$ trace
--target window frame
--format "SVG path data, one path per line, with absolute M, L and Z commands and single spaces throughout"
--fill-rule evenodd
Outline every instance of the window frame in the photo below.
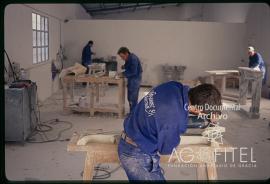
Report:
M 49 61 L 50 52 L 49 45 L 49 17 L 45 16 L 35 12 L 33 12 L 31 13 L 31 17 L 32 23 L 31 21 L 32 35 L 32 63 L 35 64 L 40 64 Z M 40 18 L 39 30 L 38 28 L 37 19 L 38 15 L 40 17 L 39 20 Z M 35 27 L 33 24 L 33 19 L 35 16 Z M 35 61 L 34 58 L 34 51 L 35 53 Z M 38 34 L 40 35 L 38 41 Z M 46 37 L 46 33 L 47 35 L 47 39 L 45 39 Z M 34 43 L 34 38 L 35 38 L 35 42 Z M 43 26 L 42 28 L 42 24 L 43 22 Z M 43 21 L 40 20 L 44 19 L 43 20 Z M 43 38 L 43 43 L 42 41 Z M 47 51 L 47 56 L 46 54 Z M 35 33 L 35 37 L 34 36 Z M 43 33 L 43 37 L 42 35 Z

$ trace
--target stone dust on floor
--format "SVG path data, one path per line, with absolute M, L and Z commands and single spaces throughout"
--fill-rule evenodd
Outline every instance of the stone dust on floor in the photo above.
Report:
M 86 130 L 94 130 L 101 129 L 105 131 L 121 131 L 123 128 L 123 119 L 118 119 L 115 115 L 107 114 L 98 114 L 94 117 L 89 117 L 89 113 L 63 113 L 62 108 L 62 92 L 60 90 L 40 105 L 41 116 L 41 121 L 45 121 L 56 118 L 63 121 L 67 121 L 72 123 L 72 128 L 66 131 L 61 134 L 61 141 L 45 143 L 6 143 L 5 148 L 5 163 L 6 175 L 9 180 L 21 181 L 22 180 L 82 180 L 82 173 L 84 166 L 85 152 L 67 152 L 67 147 L 68 141 L 74 131 L 79 132 Z M 235 180 L 242 179 L 246 180 L 255 179 L 267 179 L 270 175 L 270 161 L 269 157 L 270 153 L 270 100 L 262 99 L 261 104 L 261 117 L 258 119 L 249 119 L 238 113 L 233 111 L 227 111 L 223 113 L 228 114 L 228 119 L 220 121 L 221 126 L 227 127 L 224 137 L 229 143 L 238 148 L 235 152 L 235 167 L 227 167 L 221 166 L 217 168 L 218 175 L 218 179 L 225 180 Z M 161 164 L 167 180 L 196 180 L 196 167 L 170 167 L 165 164 Z M 251 159 L 256 161 L 256 164 L 250 165 L 240 166 L 239 149 L 244 146 L 248 152 L 246 159 Z M 103 178 L 106 180 L 127 180 L 124 170 L 121 168 L 112 173 L 109 178 Z M 60 130 L 66 128 L 66 124 L 53 125 L 53 130 L 47 133 L 48 138 L 54 138 Z M 117 93 L 116 89 L 113 87 L 106 90 L 106 96 L 102 100 L 112 102 Z M 113 170 L 118 167 L 118 164 L 102 164 L 99 166 L 109 170 Z M 141 87 L 139 100 L 151 89 Z M 79 88 L 74 91 L 78 95 L 82 93 L 82 89 Z M 229 105 L 233 103 L 225 100 L 224 104 Z M 128 104 L 126 99 L 125 109 L 128 111 Z M 103 175 L 103 171 L 99 171 L 96 175 Z M 220 159 L 217 161 L 224 164 L 224 160 Z M 37 139 L 41 139 L 44 135 L 40 135 Z M 226 157 L 230 159 L 231 155 Z

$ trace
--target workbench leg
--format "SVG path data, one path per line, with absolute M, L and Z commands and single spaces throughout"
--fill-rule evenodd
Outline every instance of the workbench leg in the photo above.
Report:
M 222 76 L 221 89 L 221 94 L 224 94 L 226 90 L 226 75 L 224 75 Z
M 240 105 L 245 105 L 246 103 L 247 96 L 248 92 L 248 87 L 249 81 L 245 79 L 245 75 L 244 72 L 240 71 L 239 87 L 239 101 Z
M 96 100 L 97 104 L 99 101 L 99 97 L 100 93 L 99 95 L 100 91 L 100 84 L 96 84 Z
M 208 163 L 207 166 L 207 170 L 208 180 L 217 180 L 217 172 L 215 164 L 215 162 L 211 163 Z
M 210 75 L 210 84 L 213 84 L 214 86 L 214 76 L 212 75 Z
M 119 92 L 118 90 L 119 95 L 118 110 L 118 116 L 119 118 L 123 118 L 125 113 L 125 90 L 124 79 L 122 80 L 118 83 Z
M 260 103 L 261 99 L 261 92 L 262 84 L 262 80 L 256 79 L 258 80 L 253 81 L 252 84 L 252 101 L 249 113 L 252 118 L 259 118 Z
M 93 173 L 95 164 L 94 159 L 94 155 L 91 155 L 91 154 L 87 152 L 85 161 L 85 165 L 83 175 L 83 180 L 92 180 L 93 178 Z
M 94 84 L 91 84 L 90 100 L 90 116 L 94 116 L 94 94 L 95 96 L 94 91 Z
M 63 89 L 62 94 L 63 92 L 63 111 L 65 111 L 67 106 L 67 88 L 66 90 L 67 87 L 65 83 L 62 83 Z
M 208 179 L 207 172 L 206 164 L 204 163 L 201 163 L 197 164 L 197 180 L 207 180 Z
M 76 82 L 72 81 L 71 86 L 71 98 L 73 104 L 74 102 L 74 91 L 75 83 Z

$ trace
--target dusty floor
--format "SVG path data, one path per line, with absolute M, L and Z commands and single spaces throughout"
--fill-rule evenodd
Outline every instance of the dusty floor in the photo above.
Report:
M 78 113 L 68 114 L 62 112 L 62 99 L 61 90 L 50 98 L 46 100 L 40 108 L 41 112 L 41 120 L 44 121 L 56 118 L 72 122 L 73 128 L 63 133 L 61 137 L 64 141 L 60 141 L 48 143 L 27 143 L 23 144 L 7 143 L 5 147 L 6 175 L 9 180 L 81 180 L 85 156 L 84 152 L 73 152 L 71 153 L 66 151 L 68 141 L 63 139 L 69 139 L 74 131 L 80 132 L 85 130 L 100 129 L 107 131 L 122 130 L 122 126 L 123 120 L 111 115 L 104 115 L 100 114 L 95 117 L 91 117 L 86 113 Z M 234 146 L 238 148 L 235 152 L 235 167 L 221 165 L 224 162 L 221 156 L 219 160 L 220 165 L 217 170 L 219 179 L 223 180 L 254 179 L 267 179 L 270 175 L 270 161 L 269 157 L 270 153 L 270 100 L 262 99 L 261 104 L 261 118 L 255 120 L 249 119 L 238 112 L 229 111 L 223 113 L 228 113 L 228 119 L 219 121 L 221 125 L 226 127 L 226 132 L 223 137 Z M 196 171 L 195 167 L 178 168 L 169 167 L 163 164 L 162 166 L 165 172 L 165 178 L 168 180 L 192 180 L 196 179 Z M 126 180 L 127 178 L 122 168 L 114 172 L 108 180 Z M 238 164 L 240 158 L 239 153 L 240 147 L 247 147 L 243 150 L 248 154 L 243 157 L 249 162 L 241 168 Z M 56 136 L 58 132 L 68 125 L 60 124 L 54 126 L 54 131 L 47 133 L 48 138 L 52 138 Z M 103 100 L 107 102 L 113 100 L 116 93 L 116 88 L 111 88 L 106 91 L 107 96 Z M 117 164 L 103 164 L 100 166 L 112 170 L 118 166 Z M 149 89 L 142 88 L 140 92 L 140 99 Z M 234 103 L 228 101 L 224 101 L 225 104 L 229 105 Z M 77 95 L 82 91 L 76 90 Z M 257 163 L 250 164 L 251 160 Z M 126 101 L 126 109 L 128 109 L 128 105 Z M 97 175 L 103 174 L 101 171 Z M 232 158 L 229 155 L 227 159 Z

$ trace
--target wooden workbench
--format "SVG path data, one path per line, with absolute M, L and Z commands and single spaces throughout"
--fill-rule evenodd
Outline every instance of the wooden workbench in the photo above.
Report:
M 217 174 L 215 162 L 214 157 L 214 152 L 232 152 L 234 148 L 225 142 L 221 145 L 211 144 L 212 143 L 206 144 L 196 144 L 190 145 L 181 143 L 185 141 L 181 141 L 180 145 L 176 149 L 178 153 L 182 152 L 182 159 L 180 163 L 197 164 L 197 180 L 217 180 Z M 96 143 L 89 143 L 85 145 L 77 145 L 80 135 L 75 132 L 72 137 L 67 147 L 67 151 L 71 152 L 75 151 L 86 152 L 86 156 L 83 175 L 83 180 L 93 180 L 93 174 L 95 165 L 102 163 L 119 163 L 117 148 L 119 140 L 113 144 L 111 143 L 106 144 Z M 172 164 L 174 163 L 178 164 L 179 160 L 173 156 L 169 162 L 170 155 L 162 155 L 159 162 L 164 163 Z M 208 159 L 202 156 L 202 150 L 207 150 L 207 155 Z M 190 161 L 191 155 L 191 151 L 194 155 L 192 161 Z M 198 136 L 186 136 L 186 138 L 189 137 L 200 137 Z
M 221 81 L 220 92 L 223 98 L 229 100 L 238 101 L 239 97 L 239 95 L 237 94 L 226 93 L 226 80 L 228 76 L 233 77 L 239 80 L 239 71 L 237 70 L 211 70 L 207 71 L 204 71 L 209 74 L 210 78 L 210 83 L 214 85 L 215 85 L 215 79 L 220 78 L 221 78 Z
M 83 74 L 76 76 L 72 75 L 68 75 L 62 78 L 63 90 L 63 110 L 72 110 L 82 112 L 89 112 L 90 116 L 94 116 L 95 111 L 96 112 L 108 112 L 117 113 L 119 118 L 120 118 L 124 117 L 125 109 L 124 110 L 125 100 L 125 79 L 123 78 L 118 78 L 118 79 L 107 76 L 98 76 L 100 77 L 91 76 L 87 74 Z M 83 82 L 87 83 L 87 92 L 90 98 L 89 106 L 88 108 L 76 107 L 68 107 L 67 102 L 67 87 L 70 86 L 71 90 L 71 98 L 73 102 L 74 100 L 74 84 L 77 83 L 83 83 Z M 96 95 L 96 101 L 99 101 L 99 89 L 101 84 L 116 84 L 118 87 L 118 102 L 119 103 L 108 106 L 104 105 L 95 106 L 95 104 L 94 99 Z

